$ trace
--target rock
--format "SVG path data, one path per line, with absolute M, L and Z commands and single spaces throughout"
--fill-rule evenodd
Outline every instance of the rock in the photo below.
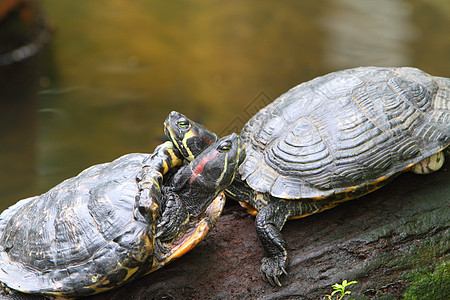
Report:
M 290 262 L 289 275 L 282 279 L 283 287 L 272 287 L 261 279 L 259 272 L 260 260 L 263 256 L 263 250 L 258 240 L 254 226 L 254 218 L 238 205 L 230 202 L 215 230 L 198 246 L 180 259 L 149 275 L 114 290 L 86 298 L 91 300 L 154 299 L 321 299 L 332 292 L 332 285 L 347 280 L 359 281 L 348 288 L 357 299 L 396 299 L 405 292 L 410 281 L 414 281 L 414 274 L 431 270 L 448 260 L 450 212 L 450 162 L 442 170 L 430 175 L 423 176 L 405 173 L 384 188 L 360 199 L 345 203 L 335 208 L 313 216 L 288 222 L 282 231 L 289 246 Z

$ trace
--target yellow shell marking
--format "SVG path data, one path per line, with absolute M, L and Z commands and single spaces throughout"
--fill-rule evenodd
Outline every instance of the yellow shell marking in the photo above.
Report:
M 258 211 L 251 205 L 247 203 L 243 202 L 239 202 L 242 207 L 246 208 L 248 213 L 251 215 L 256 216 L 258 213 Z
M 101 278 L 98 276 L 92 276 L 90 280 L 94 283 L 93 284 L 87 287 L 94 291 L 93 294 L 96 294 L 105 291 L 109 290 L 113 287 L 100 287 L 100 285 L 106 285 L 110 282 L 106 275 Z M 126 282 L 132 275 L 138 271 L 139 267 L 131 268 L 127 268 L 118 263 L 115 271 L 117 272 L 117 271 L 122 269 L 127 271 L 127 275 L 125 277 L 122 281 L 122 282 Z M 52 292 L 51 293 L 47 293 L 53 295 L 64 296 L 64 293 Z
M 291 220 L 303 218 L 309 216 L 313 214 L 322 212 L 322 211 L 330 209 L 338 205 L 340 203 L 338 202 L 333 202 L 326 206 L 325 206 L 318 210 L 312 213 L 309 213 L 297 216 L 294 216 L 288 219 Z
M 188 237 L 179 244 L 172 248 L 173 252 L 166 258 L 163 261 L 159 262 L 155 259 L 153 267 L 147 274 L 153 272 L 167 264 L 173 260 L 180 257 L 189 251 L 197 245 L 201 241 L 205 238 L 208 233 L 215 225 L 218 221 L 222 211 L 225 204 L 225 197 L 222 191 L 208 207 L 205 212 L 206 216 L 199 221 L 194 231 L 188 235 Z
M 130 268 L 132 269 L 126 268 L 123 269 L 127 270 L 127 274 L 123 280 L 123 282 L 126 282 L 132 275 L 138 271 L 139 267 L 134 267 L 136 268 Z
M 320 204 L 318 209 L 311 212 L 288 218 L 291 219 L 297 219 L 301 218 L 327 210 L 335 207 L 341 203 L 361 197 L 378 189 L 385 185 L 390 176 L 383 176 L 378 178 L 374 181 L 368 184 L 359 186 L 352 186 L 346 189 L 341 192 L 335 194 L 328 204 L 324 205 Z M 242 207 L 246 208 L 248 213 L 255 216 L 259 213 L 251 204 L 243 202 L 239 202 Z M 316 197 L 316 198 L 305 200 L 306 201 L 319 202 L 323 201 L 324 197 Z M 294 199 L 296 200 L 303 201 L 300 199 Z
M 202 220 L 199 224 L 195 231 L 195 232 L 187 241 L 182 244 L 180 248 L 175 251 L 166 261 L 170 261 L 176 258 L 180 257 L 189 251 L 202 240 L 204 239 L 204 238 L 207 234 L 210 228 L 210 226 L 208 222 L 204 220 Z

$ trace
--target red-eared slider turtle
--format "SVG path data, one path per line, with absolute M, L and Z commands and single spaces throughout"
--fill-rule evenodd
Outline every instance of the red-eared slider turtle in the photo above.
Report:
M 332 73 L 298 85 L 261 110 L 246 123 L 240 134 L 247 155 L 233 183 L 226 191 L 243 203 L 256 217 L 256 229 L 267 255 L 262 261 L 261 272 L 272 284 L 279 284 L 279 279 L 288 265 L 286 243 L 280 232 L 287 219 L 306 216 L 335 206 L 339 203 L 359 197 L 380 188 L 402 172 L 410 170 L 416 173 L 430 173 L 440 168 L 444 161 L 443 150 L 450 144 L 450 79 L 431 76 L 415 68 L 390 68 L 362 67 Z M 202 135 L 196 124 L 174 111 L 166 121 L 166 133 L 177 147 L 183 149 L 183 136 Z M 195 157 L 199 151 L 190 156 Z M 207 131 L 209 137 L 213 134 Z
M 161 211 L 143 208 L 136 197 L 139 191 L 136 175 L 145 167 L 162 158 L 166 159 L 171 156 L 177 161 L 175 150 L 167 143 L 157 149 L 154 155 L 142 154 L 128 154 L 111 162 L 90 167 L 75 177 L 68 179 L 42 195 L 23 199 L 0 214 L 0 281 L 9 288 L 27 293 L 36 293 L 53 296 L 75 297 L 102 292 L 155 270 L 188 251 L 204 237 L 217 221 L 224 203 L 223 191 L 231 182 L 242 157 L 239 136 L 233 134 L 215 142 L 193 161 L 172 174 L 167 173 L 162 188 Z M 168 171 L 173 162 L 164 160 L 155 163 Z M 148 212 L 155 216 L 145 216 Z M 166 228 L 162 232 L 157 228 Z

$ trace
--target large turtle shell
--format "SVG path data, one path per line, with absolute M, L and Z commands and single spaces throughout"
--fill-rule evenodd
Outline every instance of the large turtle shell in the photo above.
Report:
M 415 68 L 388 68 L 363 67 L 331 73 L 299 85 L 281 96 L 250 119 L 241 132 L 247 156 L 239 171 L 242 177 L 250 187 L 259 192 L 268 193 L 278 198 L 295 199 L 320 199 L 340 193 L 347 193 L 360 187 L 385 180 L 447 147 L 450 142 L 450 79 L 431 76 Z
M 141 169 L 148 154 L 128 154 L 112 162 L 94 166 L 85 170 L 75 177 L 68 179 L 42 195 L 25 199 L 20 201 L 3 212 L 0 216 L 0 281 L 13 289 L 24 292 L 72 296 L 86 295 L 103 291 L 156 269 L 189 250 L 202 239 L 217 220 L 223 208 L 224 200 L 223 194 L 219 195 L 203 215 L 189 224 L 186 232 L 174 241 L 164 244 L 154 239 L 155 225 L 133 219 L 133 211 L 138 190 L 136 182 L 136 175 Z

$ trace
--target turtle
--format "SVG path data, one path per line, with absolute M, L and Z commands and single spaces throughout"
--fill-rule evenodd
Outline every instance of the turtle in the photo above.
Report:
M 238 200 L 251 214 L 256 215 L 256 230 L 267 256 L 262 259 L 260 270 L 264 278 L 274 285 L 280 285 L 281 275 L 287 274 L 288 256 L 286 243 L 280 231 L 288 219 L 304 217 L 333 207 L 345 201 L 358 198 L 385 185 L 401 173 L 409 170 L 418 174 L 427 174 L 440 169 L 444 162 L 444 153 L 450 142 L 450 79 L 430 75 L 418 69 L 409 67 L 390 68 L 376 67 L 360 67 L 330 73 L 294 87 L 257 112 L 243 127 L 240 134 L 246 155 L 231 186 L 226 190 L 226 194 Z M 188 159 L 194 158 L 201 150 L 186 156 L 189 149 L 183 149 L 186 139 L 197 139 L 197 146 L 211 139 L 212 133 L 177 112 L 171 112 L 165 122 L 165 133 Z M 204 143 L 198 149 L 211 143 Z
M 232 181 L 242 158 L 239 135 L 232 134 L 215 142 L 188 164 L 181 166 L 181 156 L 169 141 L 158 147 L 153 155 L 138 153 L 127 154 L 111 162 L 93 166 L 86 169 L 76 176 L 68 179 L 41 195 L 23 199 L 7 209 L 0 216 L 0 281 L 5 288 L 26 293 L 41 294 L 48 297 L 72 298 L 102 292 L 149 273 L 161 267 L 184 254 L 203 239 L 211 228 L 217 223 L 225 202 L 223 191 Z M 151 203 L 147 210 L 136 196 L 148 194 L 144 189 L 152 188 L 150 184 L 135 174 L 140 174 L 143 168 L 147 168 L 147 174 L 156 174 L 159 167 L 163 167 L 164 179 L 161 186 L 156 186 L 153 190 L 159 191 L 161 196 L 159 203 Z

